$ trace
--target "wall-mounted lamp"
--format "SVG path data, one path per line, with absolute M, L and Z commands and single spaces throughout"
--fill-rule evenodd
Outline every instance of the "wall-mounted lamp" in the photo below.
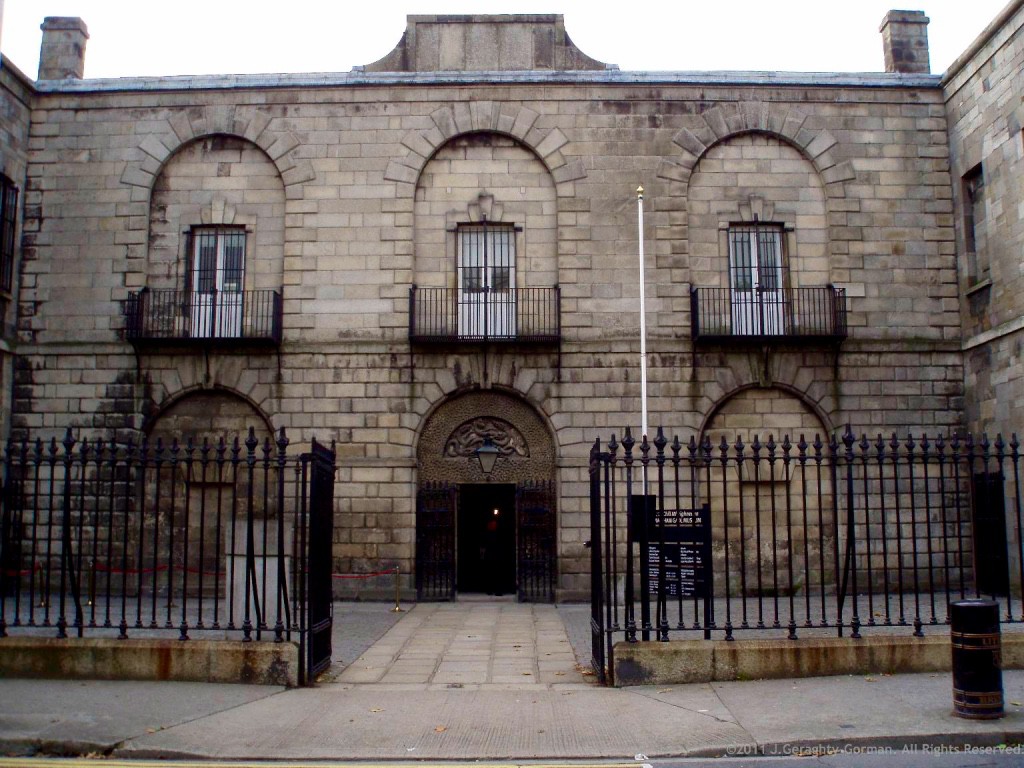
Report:
M 493 470 L 500 453 L 498 447 L 493 444 L 491 438 L 485 436 L 483 444 L 476 449 L 475 454 L 481 469 L 485 476 L 489 477 Z

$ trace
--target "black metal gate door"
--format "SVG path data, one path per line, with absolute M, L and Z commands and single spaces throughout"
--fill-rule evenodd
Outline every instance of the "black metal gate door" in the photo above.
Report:
M 453 600 L 455 593 L 455 487 L 445 483 L 425 483 L 418 491 L 416 521 L 416 579 L 417 599 L 421 601 L 442 601 Z
M 999 596 L 1009 595 L 1009 569 L 1003 472 L 982 472 L 973 474 L 973 523 L 974 529 L 976 586 L 979 594 Z
M 311 452 L 302 455 L 303 488 L 309 490 L 306 500 L 307 522 L 307 555 L 305 615 L 305 678 L 300 683 L 307 684 L 331 664 L 333 611 L 332 578 L 333 509 L 335 462 L 335 452 L 313 440 Z
M 517 553 L 518 597 L 521 602 L 553 602 L 556 576 L 555 515 L 555 500 L 554 485 L 552 481 L 526 482 L 517 486 L 516 498 L 517 514 Z
M 592 668 L 599 682 L 606 683 L 605 625 L 606 596 L 605 571 L 603 559 L 602 528 L 602 483 L 601 468 L 606 466 L 607 454 L 601 454 L 599 439 L 591 450 L 589 466 L 590 482 L 590 539 L 587 543 L 591 550 L 591 634 Z M 614 598 L 614 590 L 609 586 L 608 593 Z M 606 468 L 605 478 L 607 482 L 608 476 Z

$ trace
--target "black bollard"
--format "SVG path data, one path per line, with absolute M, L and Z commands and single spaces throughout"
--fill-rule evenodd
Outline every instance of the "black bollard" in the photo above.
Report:
M 951 602 L 950 608 L 954 715 L 971 719 L 996 719 L 1004 716 L 1004 704 L 1001 671 L 1001 646 L 998 603 L 991 600 L 974 599 Z

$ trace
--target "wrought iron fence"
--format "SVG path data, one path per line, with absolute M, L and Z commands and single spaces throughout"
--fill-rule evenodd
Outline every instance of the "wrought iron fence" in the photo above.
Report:
M 245 640 L 299 640 L 304 650 L 312 624 L 308 612 L 311 594 L 323 587 L 310 583 L 310 569 L 325 568 L 311 561 L 311 542 L 322 539 L 332 514 L 334 453 L 314 443 L 312 454 L 289 455 L 286 433 L 259 441 L 251 429 L 246 440 L 148 442 L 120 444 L 102 440 L 76 440 L 69 429 L 63 440 L 8 442 L 3 460 L 2 523 L 0 550 L 0 637 L 12 632 L 113 636 L 119 638 L 171 635 L 185 641 L 196 633 Z M 325 580 L 330 585 L 330 553 L 328 548 Z
M 466 292 L 445 288 L 428 288 L 413 286 L 410 290 L 409 328 L 410 340 L 422 343 L 475 342 L 487 341 L 495 342 L 557 343 L 560 338 L 560 291 L 558 286 L 551 288 L 514 288 L 500 291 L 492 289 Z
M 792 340 L 823 339 L 843 340 L 847 335 L 847 311 L 845 290 L 831 286 L 798 288 L 781 288 L 771 291 L 754 290 L 740 291 L 727 288 L 691 288 L 692 338 L 697 339 L 773 337 Z
M 126 339 L 136 343 L 179 342 L 214 342 L 280 344 L 282 331 L 282 304 L 280 292 L 270 290 L 259 290 L 234 292 L 213 290 L 207 293 L 197 291 L 155 290 L 145 288 L 140 291 L 129 294 L 125 307 L 126 319 Z
M 694 632 L 727 640 L 772 631 L 793 639 L 810 632 L 860 637 L 862 632 L 907 630 L 920 637 L 928 627 L 947 625 L 949 601 L 982 594 L 1000 600 L 1004 622 L 1024 622 L 1019 442 L 1013 439 L 856 437 L 850 431 L 829 440 L 752 439 L 668 441 L 660 429 L 655 439 L 637 444 L 628 431 L 622 441 L 596 442 L 591 453 L 592 620 L 595 670 L 611 672 L 614 640 L 668 640 L 672 635 Z

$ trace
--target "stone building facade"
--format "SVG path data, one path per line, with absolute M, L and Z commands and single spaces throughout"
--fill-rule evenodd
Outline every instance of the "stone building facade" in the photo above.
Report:
M 951 150 L 951 166 L 958 245 L 966 393 L 966 426 L 971 432 L 1009 435 L 1024 433 L 1020 412 L 1024 399 L 1024 371 L 1020 351 L 1024 321 L 1024 275 L 1022 269 L 1024 246 L 1024 197 L 1021 180 L 1024 169 L 1024 108 L 1021 104 L 1021 84 L 1024 71 L 1024 3 L 1011 2 L 943 77 Z
M 528 497 L 545 509 L 554 587 L 538 599 L 582 598 L 589 590 L 587 456 L 594 439 L 640 426 L 637 187 L 644 187 L 650 424 L 678 437 L 831 434 L 848 423 L 856 432 L 947 433 L 965 425 L 962 337 L 990 331 L 972 311 L 979 288 L 965 297 L 953 205 L 964 164 L 956 158 L 951 178 L 948 123 L 976 163 L 991 146 L 973 108 L 960 108 L 956 88 L 999 104 L 998 92 L 978 94 L 974 64 L 943 79 L 928 73 L 924 14 L 893 11 L 883 26 L 888 72 L 875 74 L 627 73 L 589 58 L 570 42 L 560 16 L 412 17 L 396 51 L 351 73 L 81 80 L 86 30 L 79 20 L 47 19 L 39 78 L 34 84 L 1 72 L 7 103 L 30 104 L 3 145 L 4 172 L 24 189 L 16 379 L 10 411 L 14 430 L 47 436 L 73 428 L 116 438 L 284 429 L 294 444 L 335 439 L 339 458 L 334 550 L 336 571 L 355 572 L 399 566 L 406 590 L 417 588 L 417 542 L 432 501 L 448 494 L 462 541 L 482 542 L 488 515 L 512 517 Z M 476 554 L 450 544 L 456 591 L 485 591 Z M 481 446 L 496 447 L 499 462 L 486 475 L 477 459 Z M 498 589 L 515 588 L 517 558 L 509 556 Z M 967 358 L 972 389 L 979 345 Z
M 0 434 L 6 436 L 10 430 L 11 391 L 16 343 L 15 332 L 18 287 L 17 268 L 23 235 L 24 192 L 27 179 L 31 103 L 34 93 L 33 82 L 7 61 L 0 62 Z

